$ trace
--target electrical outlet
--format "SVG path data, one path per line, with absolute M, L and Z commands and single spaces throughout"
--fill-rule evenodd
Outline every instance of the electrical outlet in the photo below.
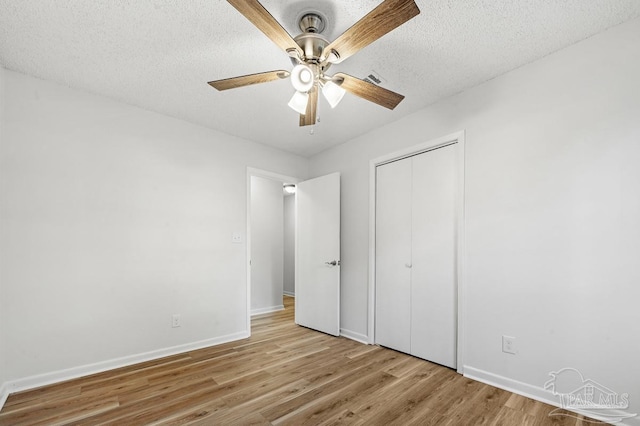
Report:
M 172 317 L 172 326 L 173 328 L 180 327 L 181 325 L 181 318 L 180 314 L 173 314 Z
M 504 353 L 515 354 L 517 353 L 516 348 L 516 338 L 514 337 L 503 335 L 502 338 L 502 350 Z
M 242 234 L 239 232 L 234 232 L 232 235 L 232 243 L 237 244 L 243 243 L 242 242 Z

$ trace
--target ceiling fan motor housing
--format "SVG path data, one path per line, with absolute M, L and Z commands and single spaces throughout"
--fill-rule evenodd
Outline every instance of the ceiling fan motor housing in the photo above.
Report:
M 317 12 L 306 12 L 300 17 L 299 22 L 299 27 L 303 32 L 308 33 L 322 33 L 325 28 L 325 18 Z
M 300 46 L 304 53 L 304 62 L 309 63 L 320 64 L 321 60 L 321 56 L 325 47 L 330 43 L 320 35 L 312 33 L 303 33 L 294 38 L 295 42 Z M 294 64 L 296 63 L 294 59 Z
M 317 13 L 313 12 L 308 12 L 301 17 L 299 21 L 299 27 L 304 32 L 293 39 L 304 53 L 303 63 L 318 65 L 321 71 L 324 71 L 332 65 L 325 60 L 321 62 L 321 56 L 325 48 L 330 42 L 319 34 L 325 29 L 325 21 L 323 17 Z M 295 58 L 290 58 L 295 66 L 299 61 Z

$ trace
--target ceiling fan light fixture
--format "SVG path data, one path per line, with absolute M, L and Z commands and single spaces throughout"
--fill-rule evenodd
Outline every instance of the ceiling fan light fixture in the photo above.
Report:
M 306 114 L 307 105 L 309 100 L 309 96 L 308 93 L 296 91 L 287 105 L 302 115 Z
M 299 92 L 308 92 L 313 86 L 315 82 L 314 74 L 312 69 L 307 65 L 303 64 L 299 64 L 294 67 L 291 73 L 291 81 L 294 88 Z
M 337 84 L 331 81 L 328 81 L 323 84 L 322 91 L 323 95 L 328 102 L 330 104 L 331 108 L 335 108 L 340 102 L 344 96 L 346 92 L 344 89 Z
M 285 193 L 290 194 L 295 194 L 296 190 L 296 188 L 295 184 L 284 184 L 283 187 Z

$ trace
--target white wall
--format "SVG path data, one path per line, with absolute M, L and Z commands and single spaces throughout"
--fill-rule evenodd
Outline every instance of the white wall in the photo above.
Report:
M 295 295 L 295 195 L 285 195 L 284 200 L 284 285 L 284 293 L 290 295 Z
M 6 346 L 5 342 L 6 340 L 4 326 L 3 313 L 5 309 L 5 302 L 4 287 L 1 276 L 2 265 L 0 262 L 0 408 L 4 403 L 4 399 L 6 396 L 6 392 L 3 387 L 8 377 L 8 373 L 5 358 Z M 2 150 L 1 148 L 4 144 L 5 100 L 5 69 L 0 65 L 0 172 L 2 165 Z M 0 209 L 0 236 L 3 233 L 4 223 L 2 216 L 2 212 Z M 0 178 L 0 198 L 2 197 L 4 181 Z M 0 260 L 4 252 L 0 244 Z
M 284 224 L 283 201 L 283 186 L 282 182 L 257 176 L 251 176 L 251 270 L 251 314 L 259 314 L 283 309 L 283 293 L 284 249 L 283 228 Z
M 629 392 L 632 413 L 640 413 L 640 375 L 637 364 L 640 353 L 640 265 L 640 56 L 640 20 L 636 19 L 460 94 L 312 158 L 311 177 L 337 171 L 342 172 L 342 328 L 355 333 L 367 334 L 368 166 L 372 158 L 461 130 L 466 130 L 466 305 L 464 322 L 467 338 L 463 352 L 466 373 L 504 386 L 552 398 L 541 390 L 551 371 L 574 366 L 586 376 L 620 393 Z M 518 355 L 501 353 L 501 335 L 516 336 Z
M 107 365 L 109 360 L 161 353 L 163 349 L 205 344 L 247 335 L 246 244 L 231 244 L 234 230 L 246 234 L 247 166 L 305 178 L 309 161 L 303 158 L 131 106 L 4 70 L 5 87 L 0 154 L 1 191 L 0 280 L 3 367 L 0 379 L 25 384 L 62 377 L 66 372 L 25 380 L 20 379 L 96 363 L 96 368 Z M 181 313 L 183 326 L 171 329 L 172 313 Z

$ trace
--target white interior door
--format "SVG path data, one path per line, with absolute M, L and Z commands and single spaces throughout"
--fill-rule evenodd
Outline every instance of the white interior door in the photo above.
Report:
M 296 193 L 296 220 L 295 311 L 295 322 L 300 325 L 333 335 L 339 335 L 340 295 L 340 173 L 335 173 L 321 177 L 298 183 Z
M 375 340 L 378 344 L 407 353 L 411 353 L 411 235 L 412 231 L 411 204 L 412 193 L 411 182 L 411 160 L 402 160 L 378 166 L 376 170 L 376 295 Z
M 412 242 L 413 266 L 412 270 L 411 315 L 412 354 L 452 368 L 456 367 L 456 308 L 456 229 L 455 198 L 456 168 L 455 159 L 456 145 L 450 145 L 413 157 L 413 191 L 412 214 L 413 219 Z

